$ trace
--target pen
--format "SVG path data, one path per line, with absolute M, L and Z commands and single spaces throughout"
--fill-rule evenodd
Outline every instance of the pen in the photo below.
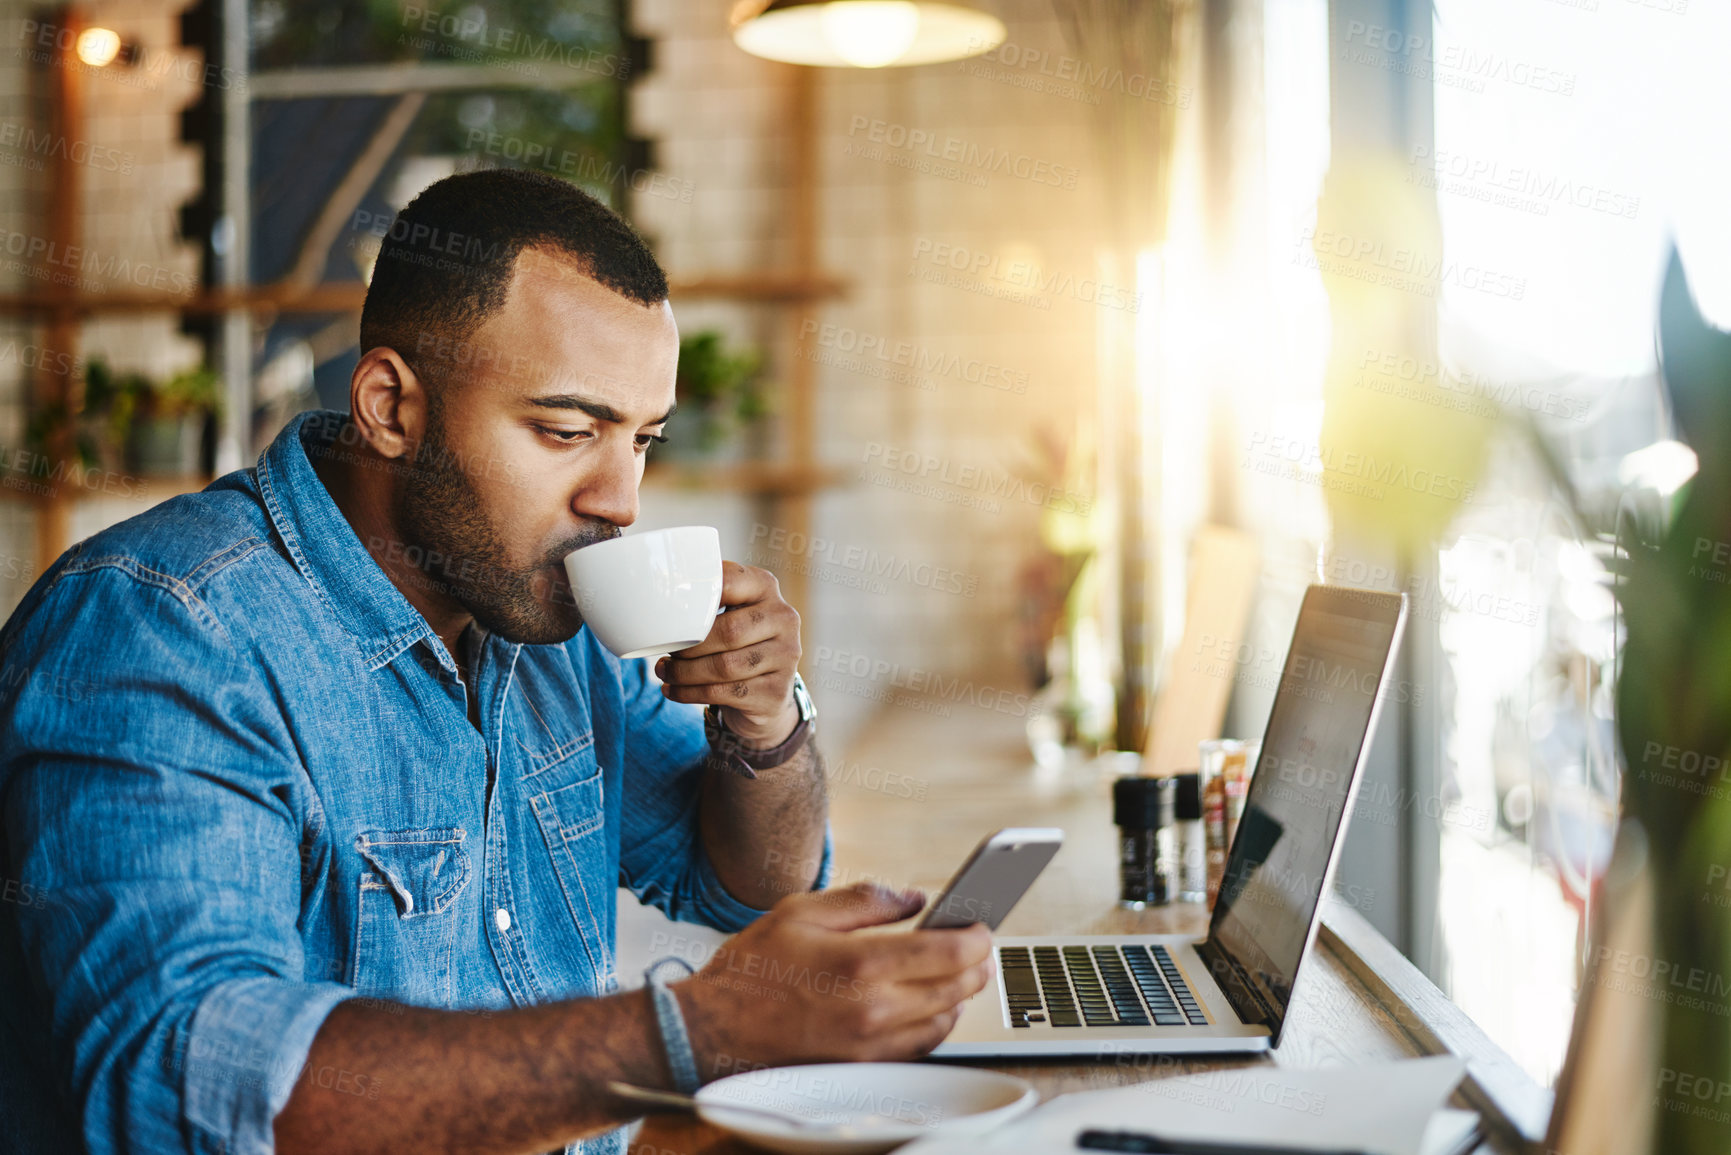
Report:
M 1363 1152 L 1341 1151 L 1323 1151 L 1315 1149 L 1199 1140 L 1168 1139 L 1145 1133 L 1088 1129 L 1077 1137 L 1077 1148 L 1093 1150 L 1139 1153 L 1143 1155 L 1364 1155 Z

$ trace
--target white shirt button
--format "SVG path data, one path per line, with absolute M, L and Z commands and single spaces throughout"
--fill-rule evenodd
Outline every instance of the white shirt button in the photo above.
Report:
M 512 922 L 510 913 L 505 908 L 500 908 L 495 911 L 494 921 L 500 932 L 505 932 L 510 929 Z

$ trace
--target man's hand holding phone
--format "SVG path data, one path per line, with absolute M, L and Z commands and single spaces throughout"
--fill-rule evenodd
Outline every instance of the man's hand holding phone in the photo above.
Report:
M 922 911 L 924 896 L 917 890 L 897 892 L 873 883 L 790 896 L 720 947 L 712 960 L 694 978 L 675 985 L 704 1080 L 741 1070 L 817 1061 L 882 1061 L 914 1058 L 938 1046 L 954 1027 L 965 1001 L 985 988 L 993 969 L 991 933 L 1058 850 L 1063 832 L 1047 828 L 1012 828 L 997 832 L 982 841 L 916 927 L 900 931 L 889 927 Z
M 961 1013 L 961 1004 L 984 987 L 991 976 L 991 934 L 984 926 L 862 935 L 859 930 L 906 919 L 923 908 L 924 896 L 918 891 L 897 892 L 870 882 L 853 886 L 786 897 L 746 929 L 726 941 L 697 976 L 673 986 L 684 1012 L 702 1078 L 708 1080 L 741 1070 L 806 1062 L 906 1060 L 926 1053 L 945 1038 Z

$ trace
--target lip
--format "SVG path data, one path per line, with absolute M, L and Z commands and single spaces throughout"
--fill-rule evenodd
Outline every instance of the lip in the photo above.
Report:
M 623 537 L 622 533 L 616 532 L 613 536 L 584 542 L 571 548 L 565 548 L 554 555 L 549 564 L 555 566 L 562 566 L 565 558 L 584 549 L 611 541 L 616 541 Z

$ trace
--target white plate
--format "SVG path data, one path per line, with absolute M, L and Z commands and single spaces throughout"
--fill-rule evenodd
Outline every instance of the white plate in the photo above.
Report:
M 704 1121 L 767 1149 L 797 1155 L 872 1155 L 928 1135 L 959 1136 L 979 1134 L 1017 1117 L 1035 1105 L 1038 1095 L 1025 1080 L 996 1072 L 965 1067 L 914 1063 L 840 1063 L 764 1069 L 734 1075 L 702 1087 L 696 1094 Z M 729 1103 L 779 1110 L 837 1124 L 834 1132 L 709 1107 Z M 889 1121 L 842 1133 L 848 1116 L 879 1115 Z

